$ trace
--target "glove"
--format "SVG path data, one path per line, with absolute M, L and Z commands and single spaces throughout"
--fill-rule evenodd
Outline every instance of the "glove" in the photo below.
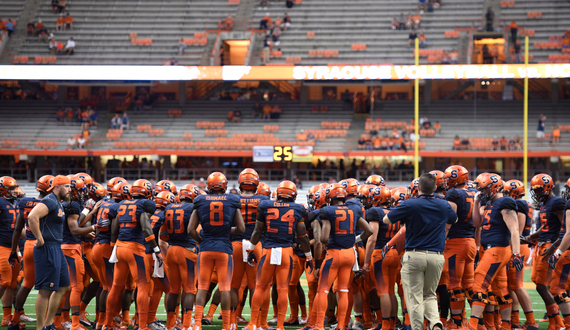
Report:
M 314 262 L 312 257 L 307 257 L 306 260 L 306 266 L 307 268 L 308 266 L 309 270 L 308 274 L 311 274 L 313 272 L 314 268 Z
M 480 259 L 480 255 L 478 250 L 476 253 L 476 255 L 474 261 L 474 267 L 476 268 L 479 263 Z
M 156 252 L 154 252 L 155 257 L 158 262 L 158 266 L 161 267 L 163 266 L 163 258 L 160 251 Z
M 523 257 L 519 254 L 518 253 L 512 255 L 512 266 L 518 271 L 522 271 L 524 267 L 523 261 Z
M 520 235 L 520 243 L 524 244 L 528 244 L 529 246 L 533 246 L 536 245 L 532 242 L 526 239 L 528 238 L 524 237 L 526 236 Z
M 550 268 L 555 269 L 556 269 L 556 265 L 559 259 L 563 252 L 559 249 L 557 249 L 547 260 L 550 267 Z
M 20 262 L 20 258 L 17 252 L 11 252 L 8 260 L 11 267 L 15 267 L 17 265 L 15 264 Z
M 366 277 L 364 270 L 360 269 L 361 270 L 356 271 L 354 275 L 354 279 L 357 279 L 363 277 L 361 278 L 366 278 Z
M 97 203 L 94 200 L 90 199 L 89 200 L 85 202 L 85 208 L 89 209 L 91 211 L 95 205 Z
M 389 246 L 387 243 L 382 249 L 381 254 L 383 259 L 385 259 L 387 254 L 388 253 L 390 249 L 394 248 L 394 246 Z
M 256 256 L 253 250 L 248 250 L 248 254 L 247 261 L 248 265 L 252 266 L 250 267 L 255 267 L 258 261 Z

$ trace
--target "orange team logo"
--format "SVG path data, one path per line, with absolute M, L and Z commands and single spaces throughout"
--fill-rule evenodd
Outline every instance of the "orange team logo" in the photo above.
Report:
M 59 218 L 60 217 L 64 216 L 64 213 L 62 209 L 59 209 L 58 214 Z

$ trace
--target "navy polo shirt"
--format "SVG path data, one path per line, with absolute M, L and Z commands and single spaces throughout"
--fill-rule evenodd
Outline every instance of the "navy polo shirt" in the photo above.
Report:
M 445 247 L 445 230 L 446 224 L 451 224 L 455 223 L 457 219 L 457 215 L 446 200 L 436 198 L 432 195 L 419 195 L 418 197 L 404 201 L 395 208 L 391 210 L 388 216 L 392 223 L 400 222 L 406 225 L 406 234 L 405 249 L 417 249 L 431 251 L 443 252 Z

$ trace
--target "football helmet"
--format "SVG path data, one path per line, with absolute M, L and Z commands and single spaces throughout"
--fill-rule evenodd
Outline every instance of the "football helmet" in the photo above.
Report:
M 114 177 L 110 179 L 107 184 L 107 190 L 109 194 L 112 194 L 112 191 L 115 185 L 122 182 L 126 182 L 128 181 L 121 177 Z
M 220 172 L 214 172 L 209 175 L 207 179 L 207 183 L 208 193 L 212 193 L 214 191 L 222 191 L 224 194 L 227 189 L 227 184 L 228 182 L 224 174 Z
M 152 185 L 148 180 L 144 179 L 139 179 L 134 182 L 131 187 L 130 194 L 132 198 L 138 197 L 142 198 L 151 199 L 153 196 L 153 192 Z
M 266 183 L 262 182 L 261 181 L 258 185 L 256 192 L 256 195 L 264 195 L 268 197 L 271 197 L 271 192 L 270 188 Z
M 443 172 L 438 170 L 435 170 L 428 172 L 436 177 L 436 191 L 443 191 L 445 194 L 446 188 L 446 180 Z
M 408 189 L 409 189 L 408 194 L 411 197 L 417 197 L 419 193 L 419 178 L 415 178 L 411 183 Z
M 167 191 L 170 192 L 175 195 L 177 194 L 177 188 L 175 184 L 172 181 L 168 180 L 162 180 L 158 182 L 157 182 L 155 186 L 155 192 L 154 190 L 155 195 L 163 191 Z
M 372 206 L 376 207 L 379 206 L 389 206 L 391 201 L 391 195 L 390 191 L 387 187 L 383 186 L 378 186 L 373 189 L 372 202 Z
M 478 185 L 477 189 L 481 192 L 482 195 L 486 197 L 490 200 L 499 193 L 501 193 L 504 187 L 504 184 L 501 177 L 497 174 L 493 173 L 487 173 L 479 178 Z
M 326 189 L 324 189 L 321 187 L 316 193 L 315 191 L 313 205 L 314 209 L 319 209 L 327 205 L 326 198 L 327 194 L 326 193 Z
M 321 189 L 322 188 L 318 185 L 314 185 L 316 186 L 312 186 L 308 191 L 307 196 L 307 200 L 308 204 L 312 206 L 314 202 L 314 196 L 317 191 Z
M 92 185 L 90 190 L 89 191 L 89 197 L 95 201 L 98 201 L 104 198 L 107 194 L 107 192 L 105 188 L 100 183 L 94 182 Z
M 162 209 L 166 208 L 169 204 L 175 203 L 175 196 L 169 191 L 164 190 L 157 194 L 154 201 L 157 208 Z
M 53 178 L 53 176 L 51 175 L 45 175 L 40 178 L 39 179 L 36 185 L 36 190 L 39 192 L 41 192 L 46 195 L 48 194 L 47 189 L 49 188 L 51 181 Z
M 289 200 L 293 203 L 296 199 L 297 193 L 296 185 L 291 181 L 286 180 L 281 182 L 278 186 L 276 190 L 276 197 Z
M 81 172 L 76 174 L 75 175 L 81 178 L 84 182 L 87 189 L 90 190 L 94 182 L 94 181 L 90 175 L 86 173 Z
M 525 189 L 524 185 L 521 181 L 517 180 L 510 180 L 506 182 L 505 181 L 503 190 L 505 195 L 513 198 L 516 199 L 522 198 L 525 194 Z
M 327 188 L 326 193 L 327 197 L 326 198 L 327 202 L 329 203 L 336 199 L 343 199 L 345 200 L 347 196 L 347 193 L 342 183 L 335 183 L 333 184 Z
M 446 189 L 444 190 L 448 190 L 453 188 L 458 187 L 467 183 L 469 178 L 469 174 L 468 170 L 464 167 L 460 165 L 452 165 L 447 168 L 444 172 L 444 174 Z
M 11 201 L 17 198 L 17 194 L 16 189 L 18 185 L 17 181 L 13 178 L 9 176 L 3 176 L 1 177 L 0 178 L 0 197 Z
M 179 193 L 178 197 L 180 201 L 184 201 L 183 200 L 191 202 L 200 194 L 198 187 L 194 184 L 187 184 L 183 186 L 182 186 Z
M 530 191 L 532 199 L 539 204 L 545 202 L 555 186 L 552 178 L 550 175 L 543 173 L 534 176 L 531 181 L 530 186 Z
M 565 184 L 564 187 L 564 188 L 561 192 L 561 197 L 562 197 L 566 200 L 568 200 L 570 197 L 570 179 L 568 179 Z
M 132 199 L 131 194 L 130 196 L 131 186 L 125 181 L 124 181 L 115 185 L 111 190 L 112 198 L 116 200 L 127 200 Z
M 257 172 L 253 169 L 251 168 L 245 168 L 240 174 L 238 178 L 238 182 L 240 190 L 240 191 L 251 190 L 256 190 L 259 184 L 259 176 Z
M 405 187 L 400 187 L 391 190 L 391 203 L 392 207 L 396 207 L 397 206 L 402 202 L 409 199 L 410 197 L 408 193 L 409 189 Z
M 346 197 L 355 197 L 358 195 L 358 191 L 359 183 L 356 179 L 351 178 L 347 179 L 346 179 L 339 182 L 343 187 L 346 193 Z
M 72 200 L 77 201 L 83 201 L 87 199 L 89 195 L 89 192 L 83 180 L 83 179 L 76 175 L 70 175 L 66 176 L 70 179 L 71 194 Z
M 374 174 L 372 175 L 371 175 L 366 179 L 365 184 L 368 184 L 378 186 L 385 186 L 385 181 L 383 177 L 379 175 Z

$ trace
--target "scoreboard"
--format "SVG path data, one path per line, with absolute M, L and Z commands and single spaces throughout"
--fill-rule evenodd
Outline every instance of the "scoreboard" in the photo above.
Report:
M 302 146 L 281 145 L 277 146 L 253 146 L 253 161 L 256 162 L 312 162 L 313 154 L 313 146 Z

